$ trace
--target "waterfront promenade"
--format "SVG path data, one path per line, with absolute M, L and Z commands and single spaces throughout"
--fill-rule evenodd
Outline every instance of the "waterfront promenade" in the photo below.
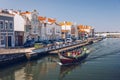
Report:
M 35 49 L 34 47 L 26 48 L 19 48 L 21 47 L 15 48 L 6 48 L 8 49 L 4 48 L 0 48 L 0 54 L 13 54 L 26 53 L 32 54 L 36 53 L 47 52 L 48 51 L 50 53 L 57 53 L 59 49 L 60 52 L 63 51 L 74 48 L 81 46 L 83 46 L 89 44 L 90 41 L 97 42 L 101 40 L 102 40 L 102 38 L 92 39 L 94 38 L 90 38 L 87 40 L 75 42 L 64 44 L 56 45 L 46 46 L 39 49 Z
M 4 48 L 0 48 L 0 54 L 16 54 L 23 53 L 27 53 L 30 52 L 28 53 L 33 52 L 31 51 L 35 48 L 33 47 L 31 48 L 10 48 L 6 49 Z
M 67 50 L 67 51 L 77 48 L 84 46 L 90 43 L 87 41 L 82 41 L 84 42 L 80 42 L 71 46 L 71 45 L 66 47 L 57 49 L 58 50 L 53 50 L 48 53 L 53 54 L 57 54 L 58 52 L 62 52 Z
M 30 60 L 34 60 L 38 59 L 43 56 L 50 54 L 57 54 L 59 50 L 59 52 L 65 51 L 69 51 L 74 49 L 79 48 L 83 46 L 85 46 L 91 44 L 91 42 L 95 42 L 93 41 L 97 42 L 101 40 L 102 40 L 102 38 L 98 38 L 96 39 L 89 39 L 84 41 L 80 41 L 75 43 L 76 42 L 66 44 L 62 44 L 62 46 L 58 45 L 51 46 L 47 46 L 39 49 L 35 49 L 34 47 L 29 48 L 25 48 L 11 49 L 0 49 L 0 64 L 2 64 L 0 67 L 6 65 L 13 63 L 17 63 L 21 62 L 19 63 Z
M 6 48 L 8 49 L 4 48 L 0 48 L 0 54 L 11 54 L 24 53 L 31 53 L 31 54 L 36 52 L 37 53 L 48 51 L 51 53 L 56 53 L 56 50 L 61 49 L 58 51 L 62 51 L 67 50 L 73 48 L 75 48 L 79 46 L 83 46 L 87 44 L 88 44 L 89 41 L 97 42 L 103 39 L 101 38 L 94 39 L 92 38 L 87 39 L 89 40 L 80 41 L 69 43 L 57 45 L 46 46 L 39 49 L 35 49 L 34 47 L 27 48 L 23 48 L 17 47 L 19 48 L 15 47 L 17 48 Z

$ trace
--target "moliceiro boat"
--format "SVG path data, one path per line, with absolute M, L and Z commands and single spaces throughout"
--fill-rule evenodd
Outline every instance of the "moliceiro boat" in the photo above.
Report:
M 87 50 L 87 48 L 85 48 L 83 49 L 75 50 L 71 52 L 68 52 L 58 53 L 60 61 L 62 64 L 71 64 L 76 63 L 81 61 L 87 57 L 89 52 L 91 51 Z

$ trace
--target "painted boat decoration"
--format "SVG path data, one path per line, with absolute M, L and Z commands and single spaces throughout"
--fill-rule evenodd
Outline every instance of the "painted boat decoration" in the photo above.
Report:
M 88 55 L 88 54 L 90 51 L 85 48 L 84 49 L 80 50 L 82 49 L 78 50 L 76 50 L 71 52 L 59 53 L 58 53 L 60 61 L 62 64 L 71 64 L 79 62 L 86 58 Z

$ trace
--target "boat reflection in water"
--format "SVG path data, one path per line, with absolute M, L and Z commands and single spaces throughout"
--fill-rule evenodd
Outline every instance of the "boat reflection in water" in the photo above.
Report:
M 63 80 L 61 79 L 65 78 L 66 75 L 71 74 L 74 69 L 80 65 L 76 64 L 73 64 L 75 65 L 62 65 L 60 68 L 60 73 L 59 77 L 60 75 L 60 80 Z
M 79 69 L 85 61 L 81 61 L 83 62 L 79 63 L 68 65 L 61 65 L 60 69 L 59 80 L 63 80 L 66 76 L 72 74 L 73 71 L 74 73 L 75 69 L 76 71 L 78 67 Z
M 72 74 L 72 72 L 73 74 L 76 69 L 77 71 L 77 68 L 81 69 L 79 68 L 83 65 L 82 64 L 86 62 L 86 58 L 89 54 L 91 51 L 92 53 L 92 49 L 90 47 L 87 51 L 87 54 L 85 58 L 82 60 L 78 62 L 66 65 L 67 64 L 64 64 L 60 66 L 60 70 L 59 79 L 62 80 L 68 75 Z M 69 75 L 68 77 L 70 77 Z

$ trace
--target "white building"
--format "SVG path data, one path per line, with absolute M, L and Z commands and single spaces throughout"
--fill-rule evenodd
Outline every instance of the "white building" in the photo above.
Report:
M 11 20 L 13 21 L 11 21 L 13 24 L 13 33 L 6 32 L 6 29 L 2 29 L 4 30 L 4 35 L 6 34 L 7 35 L 6 33 L 11 34 L 13 34 L 13 36 L 8 36 L 9 39 L 8 39 L 8 43 L 6 43 L 4 42 L 5 45 L 3 46 L 7 45 L 12 47 L 17 46 L 22 46 L 26 41 L 26 40 L 30 39 L 31 40 L 37 41 L 39 39 L 40 35 L 40 24 L 38 20 L 38 13 L 35 9 L 33 12 L 27 12 L 29 11 L 23 12 L 11 10 L 6 10 L 7 14 L 5 12 L 4 14 L 4 18 L 1 15 L 1 19 L 4 19 L 5 17 L 6 19 L 5 21 L 9 22 L 7 23 L 10 24 L 9 21 L 10 19 L 8 19 L 7 16 L 10 17 L 11 17 L 11 13 L 12 15 L 13 20 L 12 18 Z M 3 34 L 3 32 L 0 31 L 1 34 Z M 7 39 L 8 38 L 5 38 L 3 39 Z M 3 15 L 3 13 L 1 13 L 2 15 Z M 2 36 L 1 40 L 3 38 Z M 2 43 L 3 45 L 3 40 Z M 6 22 L 2 22 L 4 23 Z M 8 28 L 9 26 L 8 24 Z
M 47 23 L 46 30 L 47 28 L 46 33 L 46 34 L 49 40 L 54 40 L 61 39 L 61 27 L 58 25 L 54 23 L 53 24 Z
M 7 14 L 4 14 L 5 17 L 3 17 L 3 15 L 2 16 L 0 16 L 0 19 L 3 19 L 3 20 L 0 20 L 0 34 L 2 37 L 0 37 L 0 44 L 2 44 L 2 46 L 4 46 L 5 47 L 7 45 L 8 46 L 14 47 L 14 46 L 22 46 L 27 40 L 39 41 L 39 40 L 55 40 L 55 39 L 61 39 L 61 28 L 59 24 L 57 24 L 55 19 L 49 18 L 46 19 L 46 17 L 42 18 L 40 16 L 38 16 L 39 15 L 38 12 L 36 10 L 32 11 L 33 12 L 25 11 L 25 12 L 21 12 L 22 11 L 6 10 L 7 11 Z M 8 27 L 12 25 L 13 28 L 11 29 L 13 31 L 9 33 L 9 31 L 6 30 L 6 27 L 8 24 L 11 24 Z M 7 39 L 7 43 L 3 42 L 3 40 L 6 41 L 6 39 Z M 10 21 L 10 19 L 8 19 L 8 17 L 11 17 L 11 19 L 12 21 Z M 8 37 L 6 38 L 8 32 Z M 7 21 L 8 24 L 6 24 L 6 21 Z M 6 18 L 6 20 L 4 20 L 4 18 Z M 4 37 L 3 37 L 3 34 L 4 34 Z M 4 29 L 2 27 L 4 27 Z M 11 36 L 10 34 L 12 34 Z M 9 38 L 8 40 L 7 38 Z M 3 43 L 5 44 L 3 45 Z M 1 14 L 1 13 L 0 13 Z M 11 14 L 12 14 L 12 15 Z
M 56 40 L 54 39 L 58 40 L 56 39 L 61 39 L 61 27 L 57 24 L 55 19 L 50 18 L 46 19 L 45 17 L 40 17 L 39 22 L 40 20 L 41 26 L 41 37 L 40 35 L 42 41 L 43 40 Z
M 19 11 L 15 11 L 11 10 L 10 13 L 14 14 L 14 25 L 15 39 L 15 46 L 22 46 L 24 43 L 24 34 L 25 28 L 24 30 L 25 22 L 25 21 L 23 17 L 21 16 Z
M 26 23 L 25 28 L 25 38 L 24 36 L 25 40 L 29 40 L 38 41 L 40 37 L 40 32 L 41 28 L 40 30 L 41 26 L 40 28 L 40 23 L 38 19 L 38 13 L 35 9 L 33 12 L 27 12 L 29 11 L 23 12 L 21 14 L 25 20 Z
M 62 37 L 63 39 L 70 38 L 71 38 L 71 34 L 72 26 L 73 26 L 71 22 L 69 22 L 65 21 L 65 22 L 60 23 L 61 27 Z

